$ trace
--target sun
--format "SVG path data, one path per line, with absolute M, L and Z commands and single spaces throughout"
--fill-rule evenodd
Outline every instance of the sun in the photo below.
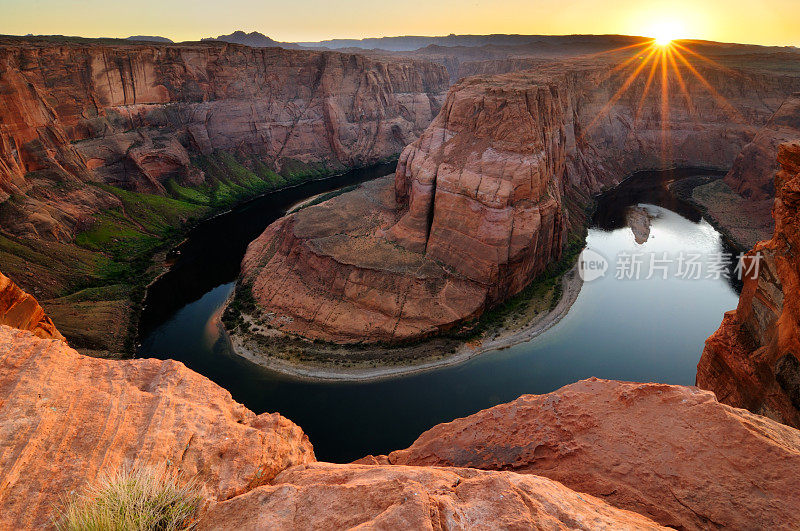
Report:
M 659 21 L 651 26 L 649 34 L 654 40 L 654 44 L 663 47 L 670 45 L 672 41 L 679 37 L 682 31 L 682 24 L 674 21 Z
M 654 44 L 655 44 L 662 47 L 667 46 L 671 43 L 673 39 L 671 36 L 665 34 L 663 35 L 656 35 L 654 38 Z

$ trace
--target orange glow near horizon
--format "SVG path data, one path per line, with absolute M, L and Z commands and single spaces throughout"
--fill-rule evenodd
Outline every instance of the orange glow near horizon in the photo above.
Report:
M 695 39 L 768 45 L 800 45 L 800 27 L 797 23 L 797 0 L 703 0 L 618 0 L 612 3 L 593 0 L 571 0 L 565 3 L 554 0 L 499 0 L 491 2 L 462 2 L 458 0 L 406 0 L 402 2 L 376 2 L 369 0 L 293 0 L 229 0 L 222 4 L 214 0 L 139 0 L 135 2 L 111 0 L 3 0 L 0 34 L 55 34 L 91 37 L 126 37 L 132 35 L 160 35 L 179 42 L 230 33 L 235 30 L 258 31 L 279 41 L 316 41 L 333 38 L 355 38 L 412 35 L 420 36 L 510 34 L 531 35 L 616 34 L 654 37 L 663 45 L 667 39 Z

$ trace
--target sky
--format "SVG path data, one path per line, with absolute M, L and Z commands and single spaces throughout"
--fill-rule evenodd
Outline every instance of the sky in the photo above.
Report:
M 592 0 L 512 0 L 498 1 L 476 0 L 401 0 L 390 2 L 375 0 L 75 0 L 0 0 L 0 34 L 57 34 L 90 37 L 126 37 L 132 35 L 158 35 L 181 41 L 230 33 L 235 30 L 258 31 L 280 41 L 315 41 L 330 38 L 357 38 L 383 36 L 510 33 L 527 34 L 619 34 L 653 36 L 658 32 L 676 38 L 691 38 L 755 44 L 800 46 L 800 0 L 622 0 L 611 2 Z

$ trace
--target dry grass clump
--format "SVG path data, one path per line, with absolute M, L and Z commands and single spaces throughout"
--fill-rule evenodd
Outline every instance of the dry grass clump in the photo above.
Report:
M 132 530 L 137 531 L 167 531 L 187 529 L 193 526 L 196 513 L 203 502 L 195 482 L 182 482 L 175 472 L 135 468 L 104 476 L 70 501 L 56 525 L 59 530 L 82 531 Z

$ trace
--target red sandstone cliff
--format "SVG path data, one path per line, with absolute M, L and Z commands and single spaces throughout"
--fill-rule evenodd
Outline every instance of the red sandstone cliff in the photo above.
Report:
M 541 475 L 560 482 L 577 491 L 594 495 L 617 507 L 641 513 L 664 525 L 681 529 L 795 528 L 800 525 L 800 482 L 794 472 L 800 465 L 800 431 L 756 415 L 718 403 L 711 393 L 694 388 L 656 384 L 639 384 L 592 379 L 582 381 L 545 395 L 525 395 L 512 402 L 496 406 L 470 416 L 435 426 L 420 436 L 409 449 L 394 452 L 378 460 L 397 465 L 453 466 Z
M 404 212 L 398 223 L 389 230 L 389 238 L 410 251 L 422 253 L 463 277 L 485 286 L 488 292 L 484 307 L 519 291 L 548 264 L 560 257 L 566 230 L 566 213 L 563 208 L 563 175 L 566 156 L 565 90 L 555 82 L 530 76 L 523 81 L 508 79 L 497 85 L 478 79 L 463 82 L 451 92 L 442 111 L 420 139 L 403 152 L 398 164 L 395 181 L 397 201 Z
M 188 185 L 203 184 L 203 173 L 190 165 L 190 157 L 218 149 L 256 157 L 278 169 L 289 163 L 321 164 L 333 170 L 366 164 L 394 155 L 421 133 L 439 109 L 441 96 L 447 85 L 447 72 L 440 65 L 407 59 L 377 60 L 354 54 L 254 48 L 228 44 L 138 45 L 61 44 L 0 41 L 0 210 L 4 230 L 16 235 L 69 241 L 79 223 L 89 214 L 119 204 L 111 195 L 80 183 L 101 182 L 159 194 L 169 178 Z
M 750 410 L 792 426 L 800 427 L 800 310 L 797 302 L 800 291 L 800 264 L 797 253 L 800 246 L 800 139 L 779 146 L 778 159 L 781 168 L 775 175 L 776 200 L 773 209 L 775 232 L 771 240 L 759 243 L 748 255 L 755 262 L 754 256 L 759 255 L 757 276 L 747 275 L 737 309 L 726 314 L 720 328 L 708 339 L 698 366 L 697 385 L 715 392 L 721 402 Z
M 725 178 L 726 183 L 739 194 L 746 198 L 754 200 L 773 200 L 775 196 L 774 180 L 773 175 L 779 168 L 775 155 L 781 143 L 800 138 L 800 93 L 796 93 L 785 101 L 776 111 L 767 123 L 743 149 L 737 156 L 732 168 Z
M 419 338 L 459 325 L 519 291 L 560 256 L 568 228 L 579 226 L 588 197 L 637 170 L 674 165 L 726 167 L 785 98 L 786 85 L 800 84 L 797 79 L 702 65 L 668 67 L 666 80 L 635 64 L 623 67 L 601 60 L 577 60 L 559 64 L 542 65 L 537 71 L 465 79 L 452 88 L 441 111 L 422 136 L 401 154 L 395 178 L 395 198 L 387 197 L 386 186 L 375 184 L 279 220 L 250 245 L 242 267 L 242 289 L 250 291 L 256 304 L 250 315 L 256 333 L 274 337 L 278 331 L 310 338 L 344 342 L 398 341 Z
M 23 291 L 7 277 L 0 273 L 0 325 L 4 325 L 19 329 L 31 331 L 38 337 L 46 339 L 55 339 L 64 340 L 63 337 L 38 303 L 36 299 Z
M 703 206 L 707 215 L 744 249 L 751 248 L 761 241 L 770 239 L 774 230 L 774 221 L 771 213 L 775 195 L 773 176 L 778 167 L 775 155 L 780 143 L 800 137 L 800 92 L 784 102 L 767 123 L 743 149 L 736 158 L 732 167 L 723 181 L 712 183 L 694 190 L 692 198 Z

